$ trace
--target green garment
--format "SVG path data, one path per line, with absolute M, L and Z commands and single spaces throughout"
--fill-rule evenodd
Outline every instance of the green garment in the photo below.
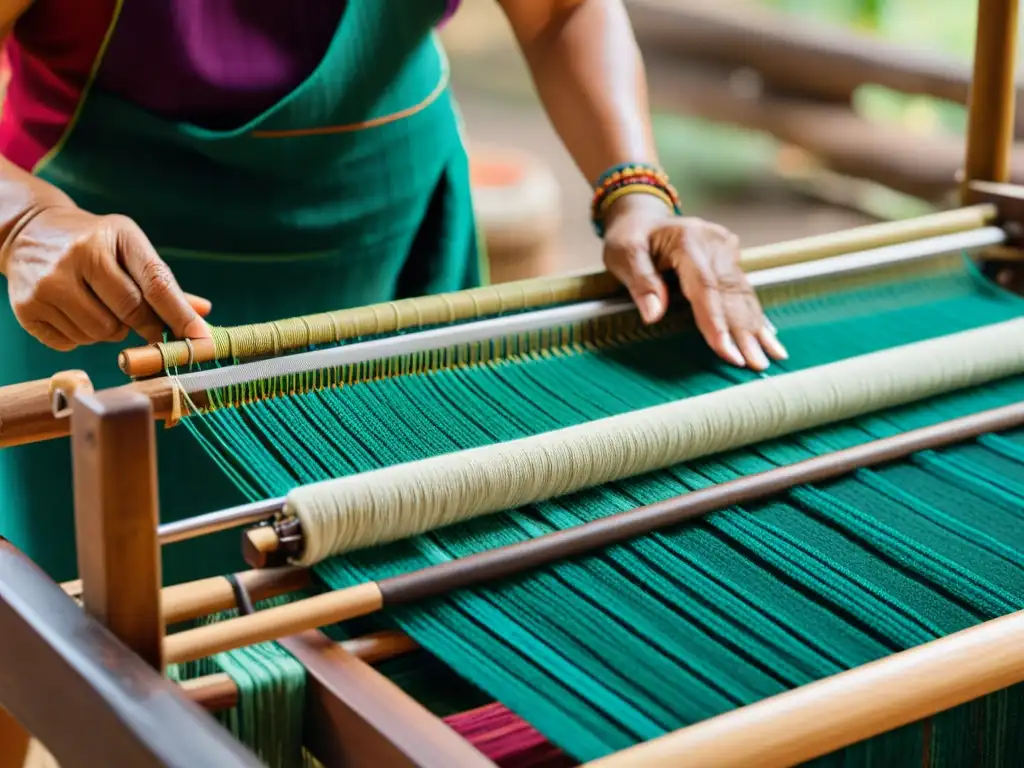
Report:
M 392 23 L 393 7 L 375 0 L 350 0 L 322 63 L 297 89 L 259 117 L 236 130 L 218 131 L 167 122 L 95 88 L 90 92 L 69 135 L 39 173 L 92 213 L 122 213 L 136 220 L 171 267 L 183 288 L 213 301 L 213 324 L 244 324 L 470 287 L 483 280 L 472 210 L 467 159 L 448 85 L 447 62 L 431 30 L 438 14 L 434 3 L 410 4 L 400 23 Z M 57 579 L 75 577 L 70 446 L 63 440 L 0 451 L 0 531 Z M 164 523 L 241 502 L 242 497 L 182 428 L 158 433 L 161 518 Z M 85 369 L 99 388 L 125 383 L 116 365 L 117 347 L 102 345 L 63 354 L 49 350 L 22 331 L 5 301 L 0 310 L 0 386 L 48 377 L 58 370 Z M 164 549 L 165 580 L 178 581 L 241 567 L 236 531 Z

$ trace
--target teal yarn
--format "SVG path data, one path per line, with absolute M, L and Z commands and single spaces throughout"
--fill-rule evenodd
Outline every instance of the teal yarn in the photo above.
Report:
M 469 683 L 518 713 L 575 758 L 586 761 L 1024 607 L 1024 429 L 934 451 L 709 516 L 700 521 L 505 580 L 389 611 L 388 618 Z M 714 361 L 693 332 L 646 337 L 621 346 L 572 348 L 505 361 L 398 376 L 260 402 L 189 418 L 190 428 L 239 473 L 255 497 L 280 495 L 303 483 L 519 437 L 731 386 L 754 375 Z M 1024 379 L 1010 379 L 485 518 L 329 561 L 317 567 L 317 575 L 332 589 L 384 577 L 522 540 L 740 476 L 1024 398 Z M 794 370 L 1018 317 L 1024 302 L 980 281 L 971 269 L 962 268 L 931 276 L 890 282 L 790 302 L 770 310 L 792 357 L 777 368 Z M 1019 686 L 813 761 L 820 766 L 1004 766 L 1024 764 Z
M 214 714 L 221 724 L 270 768 L 305 768 L 310 765 L 303 749 L 303 721 L 305 706 L 306 676 L 304 667 L 277 643 L 261 643 L 186 664 L 171 666 L 168 670 L 168 678 L 181 681 L 219 673 L 227 674 L 238 688 L 237 704 L 229 710 Z M 196 621 L 195 625 L 208 625 L 237 615 L 236 610 L 208 616 Z M 270 600 L 262 601 L 254 607 L 258 610 L 284 604 L 297 596 L 283 596 Z

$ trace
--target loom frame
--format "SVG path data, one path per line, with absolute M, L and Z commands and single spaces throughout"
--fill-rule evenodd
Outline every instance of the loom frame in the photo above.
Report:
M 19 659 L 19 664 L 0 664 L 0 702 L 13 719 L 0 708 L 0 735 L 14 740 L 15 750 L 0 752 L 0 760 L 17 758 L 18 721 L 40 737 L 67 768 L 96 765 L 84 759 L 84 746 L 94 758 L 117 748 L 137 756 L 134 766 L 245 766 L 259 764 L 160 674 L 163 631 L 156 518 L 154 409 L 168 406 L 166 389 L 146 383 L 93 394 L 88 386 L 55 391 L 53 382 L 18 384 L 14 396 L 36 410 L 45 386 L 46 413 L 28 429 L 15 430 L 15 444 L 72 434 L 75 459 L 76 529 L 82 563 L 82 611 L 69 595 L 5 541 L 0 541 L 0 656 Z M 315 631 L 283 642 L 304 663 L 313 679 L 310 720 L 319 723 L 315 736 L 328 740 L 318 747 L 333 765 L 483 766 L 491 764 L 458 738 L 475 755 L 446 752 L 441 722 L 400 691 L 388 692 L 389 681 Z M 962 203 L 995 203 L 1002 223 L 1019 224 L 1023 193 L 1008 185 L 1009 149 L 1013 134 L 1017 0 L 980 0 L 962 195 Z M 690 728 L 651 742 L 595 762 L 603 768 L 649 768 L 669 764 Z M 720 740 L 687 757 L 703 765 L 732 765 Z M 1000 623 L 1016 645 L 1024 641 L 1024 620 L 1018 615 L 982 625 L 990 638 Z M 47 696 L 27 659 L 38 661 L 49 681 L 76 695 Z M 71 403 L 72 423 L 58 418 L 52 403 L 56 393 Z M 387 707 L 405 707 L 399 728 Z M 773 754 L 779 766 L 787 759 L 785 750 Z M 765 702 L 732 714 L 764 710 Z M 129 494 L 118 484 L 128 475 Z M 341 723 L 348 731 L 346 739 L 339 739 Z M 131 620 L 136 607 L 144 621 Z M 139 570 L 144 579 L 126 578 Z M 160 730 L 145 729 L 158 721 Z

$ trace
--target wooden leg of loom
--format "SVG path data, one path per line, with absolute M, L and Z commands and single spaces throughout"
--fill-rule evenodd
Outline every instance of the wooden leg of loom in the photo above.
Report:
M 157 538 L 158 510 L 155 439 L 152 407 L 149 398 L 124 388 L 95 394 L 77 394 L 73 401 L 72 423 L 75 495 L 75 520 L 79 572 L 82 582 L 83 608 L 108 628 L 111 632 L 156 669 L 162 670 L 163 621 L 160 606 L 161 568 Z
M 1019 0 L 978 0 L 978 22 L 968 124 L 966 159 L 961 200 L 966 204 L 976 201 L 968 185 L 973 181 L 1004 182 L 1009 181 L 1010 157 L 1014 136 L 1016 52 L 1017 23 Z
M 159 550 L 156 535 L 158 518 L 153 410 L 149 398 L 122 388 L 92 395 L 77 395 L 73 405 L 72 428 L 75 470 L 76 523 L 83 604 L 87 610 L 151 665 L 162 668 L 163 618 L 161 612 Z M 438 768 L 483 768 L 493 764 L 395 685 L 319 631 L 312 631 L 278 641 L 308 670 L 307 745 L 327 767 L 372 768 L 379 766 L 430 766 Z

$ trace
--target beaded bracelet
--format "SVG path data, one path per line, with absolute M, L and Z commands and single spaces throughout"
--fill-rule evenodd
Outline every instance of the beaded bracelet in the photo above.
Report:
M 642 163 L 625 163 L 613 167 L 604 172 L 595 184 L 591 208 L 591 221 L 598 238 L 604 236 L 604 218 L 608 210 L 615 201 L 629 194 L 648 194 L 659 198 L 677 215 L 682 215 L 682 210 L 678 194 L 665 173 L 658 167 Z

